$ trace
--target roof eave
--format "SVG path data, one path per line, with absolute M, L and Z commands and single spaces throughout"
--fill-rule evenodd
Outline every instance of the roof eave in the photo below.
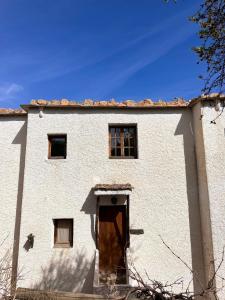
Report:
M 186 108 L 189 106 L 187 105 L 161 105 L 147 105 L 143 106 L 135 105 L 132 106 L 120 105 L 115 106 L 111 105 L 34 105 L 28 104 L 30 105 L 23 105 L 22 103 L 21 108 L 22 108 L 27 112 L 31 109 L 126 109 L 124 110 L 129 109 L 133 110 L 136 109 L 142 109 L 140 110 L 147 109 L 168 109 L 166 108 L 173 109 L 181 109 Z
M 225 98 L 225 95 L 223 94 L 219 94 L 215 93 L 213 94 L 200 96 L 192 99 L 187 106 L 192 107 L 196 104 L 200 102 L 215 101 L 223 100 L 224 102 Z

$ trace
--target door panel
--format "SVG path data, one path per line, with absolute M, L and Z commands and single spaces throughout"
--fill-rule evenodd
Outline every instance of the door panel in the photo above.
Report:
M 99 262 L 100 278 L 100 282 L 105 282 L 115 279 L 116 283 L 126 283 L 125 253 L 126 241 L 126 206 L 100 206 L 99 209 Z

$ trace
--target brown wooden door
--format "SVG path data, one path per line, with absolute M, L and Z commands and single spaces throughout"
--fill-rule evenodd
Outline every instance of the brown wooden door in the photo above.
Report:
M 99 211 L 99 262 L 100 278 L 100 282 L 105 282 L 110 281 L 116 278 L 116 283 L 126 283 L 125 253 L 126 241 L 126 206 L 100 206 Z

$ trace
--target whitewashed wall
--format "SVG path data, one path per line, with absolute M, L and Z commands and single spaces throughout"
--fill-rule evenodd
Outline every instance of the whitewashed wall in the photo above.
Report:
M 26 117 L 12 116 L 14 117 L 5 116 L 0 118 L 0 190 L 0 204 L 1 208 L 0 213 L 0 258 L 7 257 L 7 260 L 11 263 L 11 256 L 13 252 L 13 244 L 14 246 L 15 258 L 16 260 L 17 252 L 18 238 L 17 237 L 14 243 L 14 229 L 16 232 L 16 236 L 18 237 L 18 233 L 19 226 L 15 227 L 16 221 L 18 222 L 20 218 L 20 209 L 22 197 L 24 160 L 26 143 Z M 16 263 L 15 259 L 13 263 Z
M 26 161 L 19 262 L 26 275 L 23 286 L 35 286 L 69 291 L 76 290 L 90 292 L 93 281 L 94 256 L 95 252 L 94 231 L 94 220 L 96 201 L 91 190 L 96 183 L 131 183 L 134 187 L 130 202 L 130 228 L 144 228 L 144 235 L 131 236 L 130 255 L 140 273 L 147 269 L 150 277 L 165 281 L 173 281 L 183 275 L 187 281 L 190 275 L 186 267 L 169 252 L 160 239 L 159 234 L 172 249 L 199 273 L 200 280 L 204 281 L 198 198 L 197 179 L 191 109 L 178 109 L 141 110 L 62 110 L 45 110 L 43 118 L 40 118 L 37 110 L 29 113 L 28 122 Z M 138 159 L 108 159 L 108 123 L 136 123 L 138 130 Z M 61 250 L 53 248 L 53 218 L 74 218 L 74 248 Z M 53 133 L 67 133 L 67 160 L 49 160 L 47 134 Z M 35 236 L 33 249 L 26 251 L 23 247 L 30 232 Z
M 205 150 L 206 167 L 208 183 L 209 199 L 209 204 L 211 220 L 212 236 L 213 247 L 215 266 L 217 268 L 221 260 L 223 248 L 225 245 L 225 178 L 225 116 L 223 112 L 221 115 L 223 103 L 216 104 L 216 102 L 212 102 L 205 103 L 202 109 L 203 118 L 202 121 Z M 223 264 L 218 274 L 224 277 L 225 271 L 225 264 Z M 217 286 L 221 287 L 221 280 L 217 276 Z M 221 295 L 221 299 L 224 299 L 225 295 L 225 290 Z M 216 125 L 210 122 L 215 119 Z

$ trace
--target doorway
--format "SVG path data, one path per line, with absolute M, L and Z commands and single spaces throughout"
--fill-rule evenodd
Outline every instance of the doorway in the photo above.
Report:
M 100 283 L 110 283 L 115 282 L 115 284 L 126 284 L 126 255 L 127 237 L 126 230 L 127 232 L 126 223 L 126 205 L 116 205 L 114 206 L 99 206 L 99 233 L 98 237 L 99 245 L 99 277 Z

